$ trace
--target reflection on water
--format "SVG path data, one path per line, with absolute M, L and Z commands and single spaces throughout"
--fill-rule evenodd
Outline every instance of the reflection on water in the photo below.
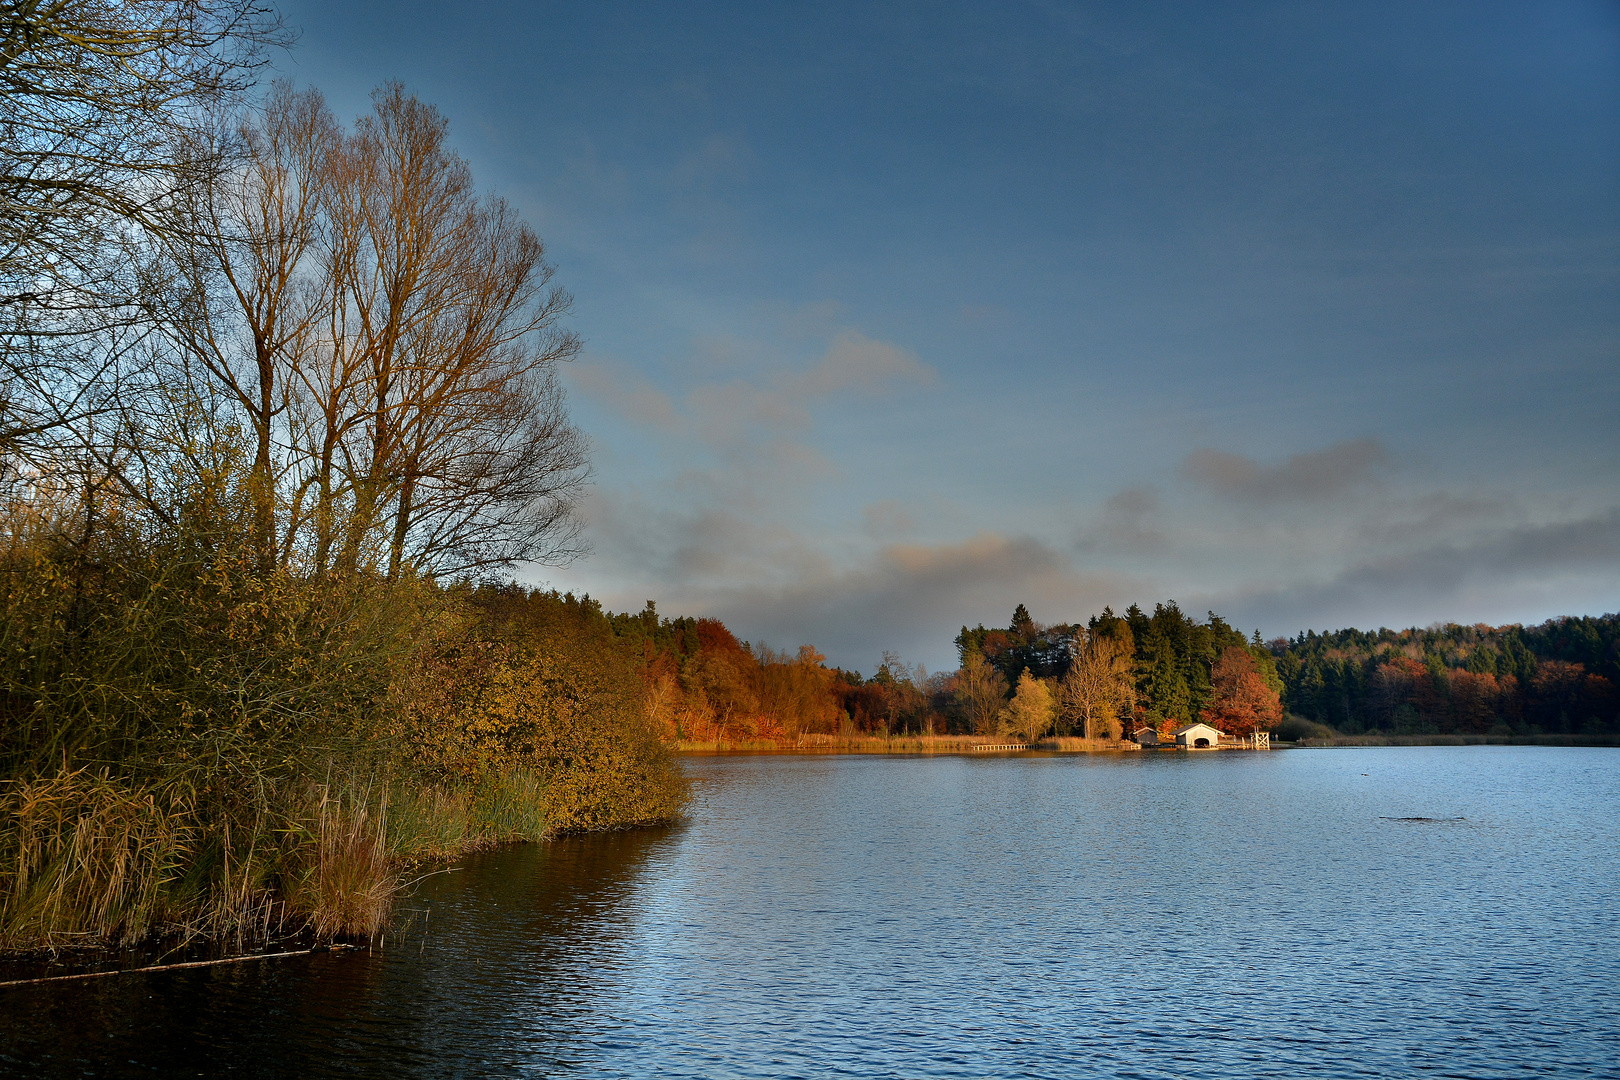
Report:
M 717 757 L 689 760 L 701 797 L 689 823 L 676 827 L 495 851 L 421 883 L 410 929 L 373 954 L 317 956 L 0 992 L 0 1071 L 22 1075 L 474 1076 L 520 1074 L 727 1076 L 1371 1076 L 1433 1071 L 1443 1075 L 1620 1075 L 1620 950 L 1613 925 L 1620 847 L 1606 822 L 1620 801 L 1620 752 L 1539 748 L 1417 748 L 1215 755 L 1155 754 L 1048 758 Z
M 371 954 L 334 954 L 185 971 L 130 975 L 12 992 L 5 998 L 6 1068 L 64 1075 L 212 1075 L 226 1071 L 248 1075 L 474 1075 L 500 1060 L 545 1066 L 567 1057 L 576 1024 L 588 1021 L 607 972 L 594 961 L 623 952 L 627 921 L 634 918 L 636 881 L 650 851 L 670 840 L 670 830 L 646 830 L 513 848 L 470 859 L 457 870 L 426 878 L 401 913 L 409 925 Z

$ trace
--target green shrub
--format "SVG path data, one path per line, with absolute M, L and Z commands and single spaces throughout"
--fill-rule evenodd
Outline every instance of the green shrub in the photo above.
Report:
M 1273 731 L 1273 735 L 1280 740 L 1295 742 L 1312 738 L 1336 738 L 1339 733 L 1331 727 L 1290 713 Z

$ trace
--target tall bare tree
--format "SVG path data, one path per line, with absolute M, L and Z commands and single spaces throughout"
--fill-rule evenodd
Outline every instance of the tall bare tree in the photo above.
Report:
M 290 466 L 286 414 L 305 377 L 303 370 L 312 361 L 330 287 L 322 277 L 323 206 L 330 177 L 329 160 L 341 144 L 342 135 L 317 91 L 296 92 L 286 83 L 277 83 L 253 118 L 212 133 L 198 154 L 225 157 L 214 146 L 234 142 L 234 167 L 180 200 L 181 223 L 168 247 L 181 276 L 180 309 L 172 325 L 185 354 L 232 403 L 253 441 L 248 493 L 253 505 L 253 538 L 262 569 L 268 570 L 288 554 L 277 530 L 278 491 Z M 287 520 L 289 534 L 299 522 Z
M 172 245 L 183 284 L 172 328 L 191 370 L 229 405 L 253 447 L 248 488 L 262 567 L 299 561 L 318 572 L 473 573 L 523 560 L 560 561 L 580 549 L 573 509 L 587 472 L 585 440 L 569 422 L 556 367 L 576 354 L 579 340 L 561 324 L 571 299 L 556 286 L 540 240 L 504 201 L 479 197 L 466 164 L 447 148 L 445 120 L 394 83 L 376 92 L 373 111 L 344 136 L 316 93 L 276 85 L 262 110 L 214 140 L 235 142 L 235 166 L 182 206 L 199 241 Z
M 1118 738 L 1134 706 L 1134 649 L 1127 629 L 1122 629 L 1122 636 L 1082 630 L 1076 638 L 1071 665 L 1060 686 L 1059 699 L 1061 722 L 1070 730 L 1079 730 L 1088 738 Z
M 9 455 L 41 439 L 72 432 L 115 407 L 106 384 L 121 371 L 131 352 L 131 330 L 145 326 L 143 261 L 133 250 L 163 227 L 174 198 L 208 179 L 214 162 L 174 152 L 202 109 L 237 95 L 250 84 L 266 45 L 283 39 L 274 14 L 255 0 L 0 0 L 0 378 L 0 454 Z
M 344 356 L 362 425 L 341 442 L 351 507 L 339 566 L 353 570 L 370 544 L 391 577 L 406 569 L 453 574 L 528 560 L 559 561 L 579 551 L 573 508 L 586 476 L 585 440 L 568 421 L 555 367 L 578 353 L 579 339 L 561 324 L 571 303 L 535 235 L 502 200 L 478 198 L 466 163 L 447 148 L 445 118 L 392 83 L 374 94 L 374 108 L 347 143 L 342 174 L 332 186 L 333 258 L 344 340 L 332 348 Z

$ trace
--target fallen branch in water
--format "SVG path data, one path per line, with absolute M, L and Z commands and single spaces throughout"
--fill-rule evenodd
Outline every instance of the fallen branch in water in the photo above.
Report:
M 80 980 L 134 973 L 205 967 L 256 960 L 263 960 L 351 950 L 357 947 L 344 944 L 336 944 L 329 946 L 317 946 L 306 949 L 275 953 L 256 954 L 210 960 L 175 963 L 134 968 L 6 981 L 0 982 L 0 988 L 59 981 Z

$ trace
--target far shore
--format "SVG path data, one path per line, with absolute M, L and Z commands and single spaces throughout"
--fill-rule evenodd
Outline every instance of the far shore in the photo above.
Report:
M 1064 737 L 1047 739 L 1031 744 L 1011 744 L 1009 740 L 990 737 L 955 735 L 817 735 L 790 739 L 758 739 L 678 740 L 673 747 L 676 753 L 686 755 L 731 754 L 781 754 L 934 755 L 1004 753 L 1046 754 L 1119 753 L 1145 750 L 1172 751 L 1183 749 L 1170 745 L 1144 748 L 1130 741 Z M 1500 745 L 1519 746 L 1620 747 L 1620 736 L 1556 734 L 1526 735 L 1450 735 L 1444 734 L 1398 735 L 1371 734 L 1308 738 L 1293 742 L 1272 739 L 1272 749 Z M 1253 751 L 1251 746 L 1223 745 L 1217 749 Z M 1010 745 L 1022 745 L 1023 749 L 1002 749 Z
M 1139 747 L 1129 741 L 1097 740 L 1070 737 L 1043 740 L 1033 744 L 1022 744 L 1011 738 L 961 735 L 808 735 L 795 738 L 755 739 L 678 740 L 674 745 L 676 752 L 684 754 L 732 753 L 879 754 L 953 754 L 999 752 L 1112 752 L 1135 751 Z M 1013 745 L 1024 747 L 1020 750 L 998 750 Z

